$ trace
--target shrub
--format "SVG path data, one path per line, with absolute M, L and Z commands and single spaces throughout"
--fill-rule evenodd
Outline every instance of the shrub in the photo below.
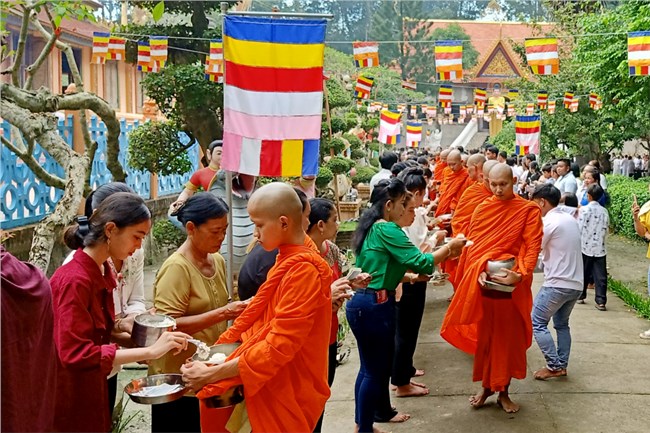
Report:
M 329 183 L 333 180 L 334 176 L 331 170 L 327 167 L 320 167 L 318 174 L 315 180 L 316 188 L 323 189 L 327 187 Z
M 369 149 L 375 152 L 379 152 L 380 146 L 379 142 L 375 141 L 372 141 L 368 146 Z
M 639 239 L 634 229 L 632 214 L 631 209 L 634 199 L 634 195 L 636 195 L 638 204 L 641 205 L 650 199 L 650 193 L 648 189 L 649 180 L 645 179 L 634 180 L 630 178 L 622 176 L 612 176 L 610 174 L 607 178 L 608 187 L 607 192 L 610 198 L 608 208 L 611 228 L 617 233 L 632 239 Z
M 358 167 L 355 175 L 351 178 L 353 185 L 360 183 L 368 184 L 373 176 L 379 171 L 375 168 L 370 166 L 361 166 L 363 167 Z
M 153 225 L 152 232 L 153 239 L 159 247 L 166 249 L 169 251 L 177 249 L 185 240 L 186 236 L 183 231 L 175 226 L 167 219 L 163 219 L 158 221 Z
M 365 151 L 361 149 L 352 149 L 351 152 L 351 159 L 356 160 L 364 158 L 366 155 Z
M 348 141 L 352 150 L 358 149 L 362 149 L 361 148 L 363 144 L 360 138 L 353 134 L 345 134 L 344 133 L 343 138 Z
M 148 121 L 140 125 L 129 133 L 128 165 L 136 170 L 147 171 L 161 175 L 178 174 L 183 174 L 192 170 L 192 164 L 187 153 L 186 146 L 179 139 L 177 126 L 171 122 Z
M 346 124 L 345 120 L 339 117 L 332 117 L 331 120 L 332 132 L 335 133 L 341 132 L 345 132 L 346 128 Z
M 378 158 L 371 158 L 369 161 L 370 165 L 374 167 L 378 168 L 380 167 L 380 163 Z
M 368 117 L 362 122 L 361 127 L 368 133 L 371 129 L 375 129 L 379 127 L 379 119 L 375 117 Z
M 355 164 L 352 160 L 345 158 L 336 156 L 332 158 L 327 162 L 326 167 L 330 169 L 332 173 L 336 175 L 340 174 L 344 174 L 348 172 Z
M 344 119 L 346 123 L 346 130 L 348 130 L 352 129 L 356 127 L 358 123 L 358 117 L 356 113 L 352 112 L 348 112 L 347 114 L 346 112 Z

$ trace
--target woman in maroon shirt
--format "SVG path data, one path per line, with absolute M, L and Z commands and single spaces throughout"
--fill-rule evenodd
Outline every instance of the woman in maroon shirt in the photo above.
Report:
M 57 370 L 56 391 L 53 397 L 55 404 L 54 430 L 69 432 L 107 432 L 111 430 L 111 419 L 108 406 L 107 376 L 114 367 L 127 363 L 158 358 L 174 348 L 178 351 L 186 348 L 188 335 L 177 332 L 165 332 L 154 345 L 145 348 L 121 349 L 110 343 L 111 330 L 114 326 L 114 308 L 112 291 L 116 286 L 115 278 L 106 262 L 109 256 L 124 260 L 139 248 L 151 225 L 151 215 L 143 200 L 137 195 L 130 193 L 116 193 L 105 199 L 90 218 L 78 217 L 77 222 L 66 230 L 64 240 L 69 247 L 77 250 L 72 260 L 58 269 L 51 278 L 54 312 L 54 338 L 59 359 Z

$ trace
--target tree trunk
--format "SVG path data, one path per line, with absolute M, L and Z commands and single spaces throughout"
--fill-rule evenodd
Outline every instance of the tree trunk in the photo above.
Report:
M 223 130 L 220 122 L 212 111 L 204 110 L 203 111 L 192 113 L 186 117 L 188 130 L 192 133 L 202 148 L 204 152 L 212 141 L 223 137 Z

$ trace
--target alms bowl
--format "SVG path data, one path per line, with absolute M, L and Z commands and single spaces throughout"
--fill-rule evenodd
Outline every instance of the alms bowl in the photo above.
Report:
M 488 261 L 486 267 L 486 271 L 488 276 L 492 277 L 496 276 L 505 277 L 506 275 L 502 270 L 503 268 L 510 270 L 514 267 L 515 263 L 515 259 L 511 257 L 511 259 L 495 261 Z
M 227 344 L 221 344 L 215 345 L 210 347 L 210 357 L 216 353 L 220 353 L 224 354 L 228 356 L 234 352 L 242 343 L 229 343 Z M 196 352 L 191 359 L 193 361 L 197 361 L 206 362 L 206 360 L 199 359 L 198 355 Z
M 131 380 L 131 382 L 125 386 L 124 391 L 134 402 L 142 404 L 158 404 L 165 403 L 177 400 L 187 393 L 190 389 L 184 386 L 181 374 L 159 374 Z M 169 385 L 179 385 L 182 387 L 174 392 L 169 394 L 154 396 L 135 395 L 147 387 L 159 386 L 164 384 Z
M 172 331 L 176 326 L 176 322 L 172 317 L 165 315 L 144 313 L 138 315 L 135 317 L 131 337 L 132 341 L 139 347 L 146 347 L 151 345 L 156 342 L 161 335 L 166 331 Z

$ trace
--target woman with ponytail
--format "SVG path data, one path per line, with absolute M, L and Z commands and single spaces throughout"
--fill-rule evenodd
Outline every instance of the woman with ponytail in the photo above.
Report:
M 363 213 L 353 238 L 353 247 L 357 257 L 356 265 L 373 276 L 367 289 L 358 289 L 346 307 L 346 316 L 357 342 L 360 358 L 360 367 L 355 386 L 355 420 L 359 433 L 380 432 L 372 427 L 375 419 L 380 422 L 403 422 L 411 417 L 406 414 L 401 414 L 391 407 L 388 389 L 392 366 L 395 341 L 395 289 L 408 270 L 424 275 L 433 274 L 435 265 L 448 258 L 459 256 L 465 241 L 454 240 L 434 253 L 422 253 L 408 238 L 397 222 L 404 215 L 407 190 L 402 180 L 395 178 L 388 181 L 380 181 L 373 190 L 371 197 L 371 207 Z
M 114 327 L 114 307 L 112 291 L 116 286 L 115 276 L 107 262 L 110 256 L 124 261 L 138 249 L 151 226 L 151 215 L 143 200 L 135 194 L 121 192 L 113 194 L 102 202 L 90 218 L 77 216 L 76 223 L 67 229 L 64 236 L 65 244 L 76 251 L 71 261 L 58 269 L 51 278 L 54 315 L 54 337 L 59 361 L 57 371 L 57 383 L 54 430 L 61 432 L 79 432 L 83 431 L 106 432 L 111 431 L 111 419 L 108 402 L 107 375 L 115 368 L 123 364 L 159 358 L 170 350 L 180 350 L 186 347 L 189 335 L 178 332 L 165 332 L 153 346 L 142 348 L 122 349 L 109 341 Z M 130 333 L 133 321 L 125 325 Z

